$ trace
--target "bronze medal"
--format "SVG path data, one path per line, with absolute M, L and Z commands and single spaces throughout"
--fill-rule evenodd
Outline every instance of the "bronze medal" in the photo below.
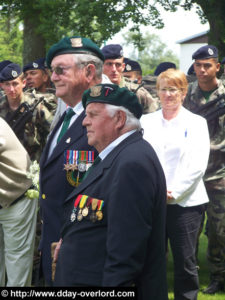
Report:
M 97 218 L 96 214 L 93 212 L 92 212 L 90 216 L 90 219 L 93 223 L 96 222 Z
M 103 215 L 102 211 L 98 210 L 96 213 L 96 216 L 99 221 L 102 220 L 103 216 Z
M 77 220 L 80 221 L 83 219 L 82 212 L 82 210 L 80 209 L 77 216 Z
M 88 214 L 88 207 L 84 207 L 82 211 L 83 218 L 84 216 L 85 218 Z

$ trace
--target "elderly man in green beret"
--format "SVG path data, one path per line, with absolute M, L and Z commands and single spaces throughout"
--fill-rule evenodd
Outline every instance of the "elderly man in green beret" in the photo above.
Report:
M 160 300 L 167 300 L 166 268 L 165 263 L 165 223 L 166 201 L 166 188 L 164 175 L 156 154 L 150 145 L 143 139 L 139 120 L 142 114 L 142 108 L 136 95 L 127 89 L 113 84 L 103 84 L 92 87 L 83 94 L 83 105 L 86 109 L 86 116 L 82 123 L 87 129 L 88 143 L 96 148 L 99 154 L 85 179 L 80 186 L 71 193 L 64 203 L 64 224 L 62 230 L 62 240 L 56 267 L 55 286 L 136 286 L 139 300 L 155 299 Z
M 102 78 L 102 69 L 104 57 L 100 49 L 94 42 L 89 39 L 78 36 L 72 37 L 65 37 L 51 47 L 47 53 L 46 62 L 52 73 L 51 77 L 56 89 L 56 96 L 61 98 L 67 106 L 66 110 L 55 126 L 50 135 L 40 161 L 40 203 L 43 223 L 42 228 L 42 236 L 40 244 L 42 270 L 47 285 L 52 285 L 52 273 L 51 245 L 58 241 L 60 237 L 60 230 L 62 222 L 63 203 L 68 196 L 81 182 L 84 176 L 88 166 L 92 163 L 96 155 L 96 151 L 93 147 L 88 145 L 86 131 L 82 124 L 85 114 L 81 100 L 84 91 L 92 86 L 101 82 Z

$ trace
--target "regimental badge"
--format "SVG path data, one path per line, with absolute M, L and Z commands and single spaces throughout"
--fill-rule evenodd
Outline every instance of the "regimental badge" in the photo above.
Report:
M 208 50 L 209 55 L 213 55 L 214 53 L 214 52 L 210 47 Z
M 80 47 L 84 46 L 83 45 L 82 40 L 81 38 L 72 38 L 70 39 L 71 43 L 71 46 L 75 48 Z
M 38 68 L 38 64 L 34 62 L 33 63 L 33 67 L 37 69 Z
M 90 92 L 91 90 L 90 95 L 92 97 L 97 97 L 101 95 L 101 91 L 102 87 L 100 86 L 94 86 L 90 88 Z
M 128 63 L 126 66 L 126 70 L 129 71 L 133 70 L 132 69 L 132 68 Z
M 66 150 L 64 153 L 64 169 L 66 172 L 66 176 L 67 180 L 72 186 L 77 187 L 81 182 L 87 169 L 93 164 L 94 160 L 94 151 Z
M 19 75 L 18 74 L 17 71 L 13 70 L 12 69 L 12 73 L 11 73 L 14 79 L 15 78 Z

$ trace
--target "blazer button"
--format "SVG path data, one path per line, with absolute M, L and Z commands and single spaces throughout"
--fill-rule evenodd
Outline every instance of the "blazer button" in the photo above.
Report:
M 46 195 L 44 194 L 42 194 L 42 199 L 46 199 Z

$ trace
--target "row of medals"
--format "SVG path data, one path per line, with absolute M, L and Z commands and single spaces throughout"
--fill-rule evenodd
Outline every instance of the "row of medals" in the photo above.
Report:
M 93 210 L 89 213 L 89 209 L 86 205 L 85 207 L 81 209 L 81 207 L 78 212 L 78 214 L 76 209 L 73 209 L 73 211 L 70 218 L 71 222 L 77 221 L 81 221 L 83 218 L 88 216 L 89 214 L 89 217 L 92 222 L 96 222 L 98 219 L 98 221 L 102 220 L 103 216 L 103 215 L 102 211 L 98 210 L 97 211 Z

